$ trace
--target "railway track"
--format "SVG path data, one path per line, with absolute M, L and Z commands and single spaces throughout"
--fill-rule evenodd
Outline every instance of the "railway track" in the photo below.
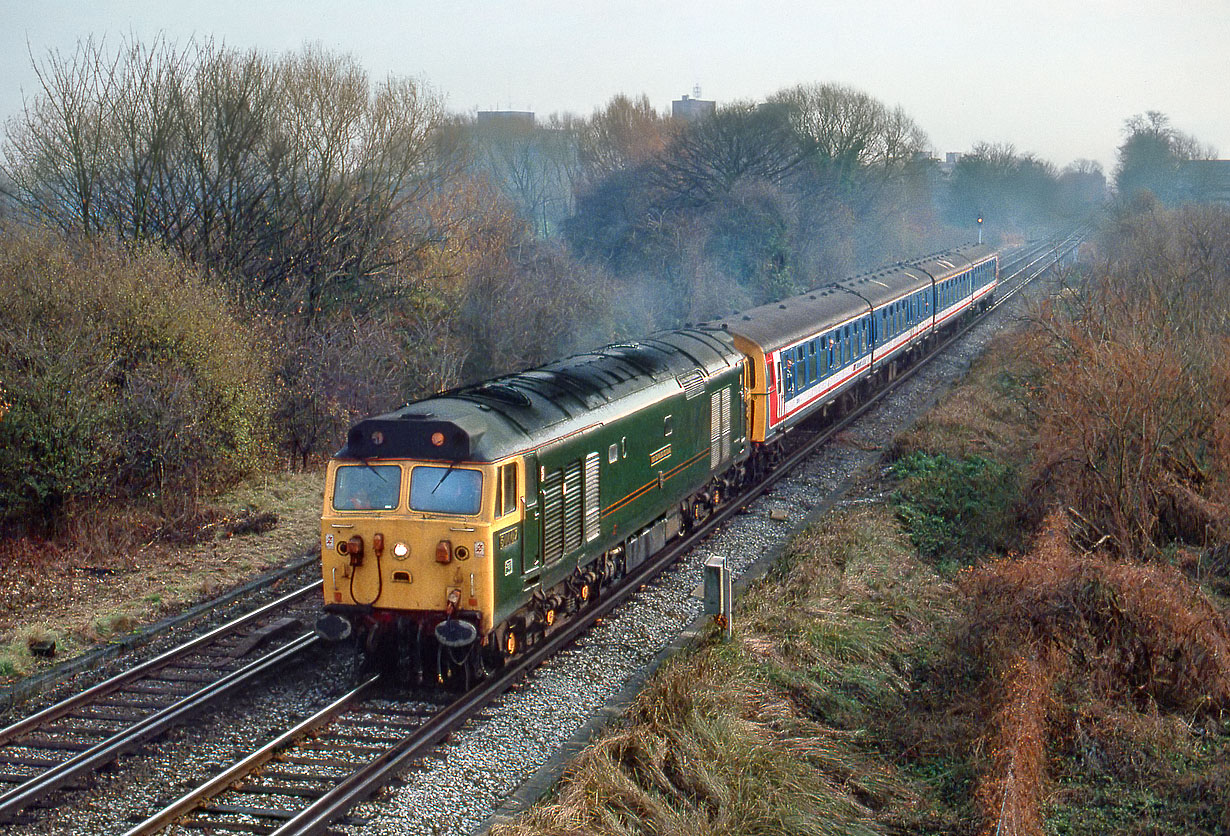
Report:
M 320 581 L 301 588 L 0 730 L 0 822 L 30 821 L 35 805 L 52 806 L 53 793 L 86 782 L 93 773 L 198 713 L 207 704 L 247 686 L 315 645 L 318 639 L 304 628 L 318 604 Z
M 381 695 L 379 678 L 369 679 L 350 692 L 126 832 L 125 836 L 140 836 L 163 832 L 198 831 L 306 836 L 325 832 L 329 825 L 385 784 L 398 772 L 429 755 L 451 732 L 470 720 L 531 671 L 590 629 L 729 519 L 766 492 L 796 466 L 983 319 L 979 316 L 953 331 L 917 363 L 901 373 L 894 382 L 841 419 L 821 429 L 793 432 L 795 443 L 783 462 L 766 478 L 718 510 L 690 534 L 674 541 L 589 607 L 555 628 L 546 638 L 446 706 L 434 709 L 425 701 L 400 702 Z M 1077 247 L 1081 237 L 1075 234 L 1058 243 L 1049 242 L 1014 254 L 1001 272 L 1006 274 L 990 313 Z

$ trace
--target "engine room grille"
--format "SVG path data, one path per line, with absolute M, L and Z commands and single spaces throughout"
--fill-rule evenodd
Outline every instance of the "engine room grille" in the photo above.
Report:
M 711 410 L 711 426 L 710 430 L 711 450 L 711 469 L 715 470 L 731 457 L 731 426 L 730 407 L 731 391 L 729 387 L 711 394 L 710 406 Z
M 579 547 L 582 542 L 583 508 L 582 471 L 582 461 L 578 460 L 569 464 L 564 472 L 563 496 L 564 508 L 564 552 L 570 552 Z
M 685 399 L 690 400 L 704 393 L 705 376 L 701 370 L 697 369 L 678 376 L 677 380 L 683 389 L 685 394 Z

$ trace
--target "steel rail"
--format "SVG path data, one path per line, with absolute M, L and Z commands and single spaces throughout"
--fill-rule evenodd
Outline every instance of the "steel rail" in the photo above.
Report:
M 140 664 L 10 725 L 0 730 L 0 746 L 53 720 L 61 718 L 79 707 L 111 693 L 158 670 L 229 633 L 244 627 L 283 606 L 320 588 L 324 581 L 318 580 L 311 584 L 291 592 L 261 607 L 167 651 L 152 659 Z
M 380 676 L 372 676 L 321 710 L 236 763 L 126 832 L 123 836 L 142 836 L 160 831 L 213 797 L 275 758 L 281 751 L 293 745 L 299 740 L 327 723 L 370 691 L 379 680 Z
M 206 703 L 233 691 L 240 686 L 278 666 L 322 641 L 312 633 L 306 633 L 280 648 L 141 720 L 109 738 L 29 780 L 0 796 L 0 821 L 10 821 L 17 813 L 54 791 L 84 775 L 95 771 L 148 740 L 172 727 Z

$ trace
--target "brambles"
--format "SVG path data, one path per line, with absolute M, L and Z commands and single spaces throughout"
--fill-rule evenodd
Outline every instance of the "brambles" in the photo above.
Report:
M 1072 774 L 1082 759 L 1096 772 L 1127 773 L 1137 752 L 1123 737 L 1161 738 L 1160 728 L 1181 720 L 1187 733 L 1192 725 L 1216 736 L 1230 701 L 1230 630 L 1221 611 L 1176 569 L 1079 554 L 1071 547 L 1061 514 L 1055 514 L 1027 556 L 994 562 L 963 575 L 959 584 L 969 603 L 965 619 L 955 634 L 954 655 L 974 660 L 988 678 L 981 690 L 990 697 L 982 709 L 989 717 L 983 743 L 989 756 L 977 793 L 988 830 L 1007 822 L 1019 833 L 1039 833 L 1047 752 L 1059 749 L 1068 759 L 1065 770 Z M 1152 814 L 1160 821 L 1184 811 L 1176 799 Z M 1183 744 L 1183 736 L 1157 743 L 1154 759 Z M 1171 783 L 1156 790 L 1163 795 L 1183 792 L 1174 775 Z M 1144 771 L 1157 771 L 1151 759 Z
M 1087 539 L 1125 557 L 1156 556 L 1171 542 L 1210 546 L 1230 538 L 1230 509 L 1225 500 L 1230 482 L 1230 451 L 1226 428 L 1230 421 L 1230 328 L 1230 249 L 1230 210 L 1205 207 L 1122 216 L 1103 242 L 1107 265 L 1040 312 L 1037 354 L 1046 376 L 1040 391 L 1042 418 L 1030 493 L 1048 507 L 1052 501 L 1075 509 L 1088 524 Z
M 993 716 L 987 742 L 991 765 L 977 789 L 977 798 L 984 820 L 999 830 L 1017 836 L 1039 836 L 1042 832 L 1040 807 L 1043 781 L 1046 771 L 1047 718 L 1052 696 L 1054 673 L 1038 654 L 1018 654 L 1002 677 L 1000 706 Z

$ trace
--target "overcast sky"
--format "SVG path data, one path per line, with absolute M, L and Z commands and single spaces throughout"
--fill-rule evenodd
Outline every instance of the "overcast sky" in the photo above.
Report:
M 936 153 L 966 150 L 979 141 L 1009 143 L 1063 166 L 1079 157 L 1099 160 L 1110 174 L 1126 117 L 1149 110 L 1164 111 L 1175 126 L 1230 157 L 1230 0 L 1198 0 L 1147 4 L 1126 0 L 944 0 L 842 0 L 838 2 L 695 0 L 455 0 L 449 3 L 420 0 L 216 0 L 188 3 L 175 0 L 0 0 L 0 117 L 7 121 L 38 88 L 30 56 L 41 62 L 52 49 L 71 55 L 79 38 L 103 35 L 112 46 L 129 34 L 148 41 L 160 33 L 181 43 L 194 35 L 273 53 L 295 50 L 310 41 L 355 56 L 376 79 L 391 74 L 422 79 L 443 96 L 451 110 L 510 109 L 588 114 L 618 93 L 645 94 L 660 111 L 699 84 L 704 99 L 757 100 L 798 83 L 836 82 L 857 88 L 892 106 L 900 105 L 924 128 Z

